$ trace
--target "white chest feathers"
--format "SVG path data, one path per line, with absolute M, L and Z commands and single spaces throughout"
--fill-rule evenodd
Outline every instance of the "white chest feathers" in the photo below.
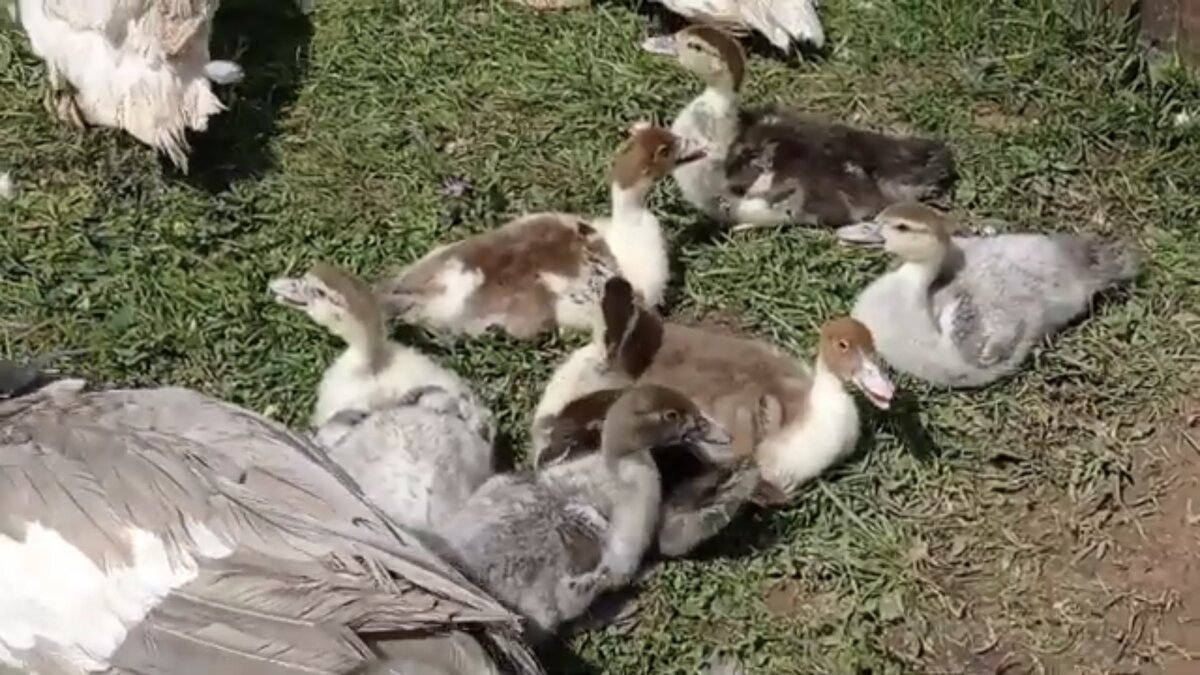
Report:
M 818 368 L 810 391 L 807 408 L 801 416 L 772 436 L 764 440 L 757 452 L 757 458 L 765 478 L 786 492 L 790 493 L 821 473 L 851 452 L 857 443 L 860 433 L 860 419 L 854 399 L 834 375 Z

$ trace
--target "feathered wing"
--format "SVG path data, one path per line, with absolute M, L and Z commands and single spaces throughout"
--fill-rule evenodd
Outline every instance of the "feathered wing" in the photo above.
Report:
M 735 0 L 735 4 L 743 21 L 752 28 L 765 36 L 778 48 L 787 50 L 793 41 L 807 42 L 818 49 L 824 45 L 825 37 L 823 27 L 817 9 L 820 0 Z
M 30 396 L 0 403 L 0 533 L 21 542 L 32 520 L 60 534 L 105 570 L 133 556 L 126 534 L 133 527 L 157 536 L 178 564 L 195 565 L 195 576 L 166 594 L 111 657 L 114 666 L 141 673 L 176 673 L 241 672 L 249 674 L 345 673 L 364 664 L 369 653 L 363 639 L 416 639 L 454 627 L 477 628 L 518 662 L 517 673 L 542 672 L 528 652 L 509 635 L 517 619 L 407 533 L 397 529 L 362 498 L 356 486 L 318 450 L 283 427 L 244 410 L 180 388 L 79 393 L 75 381 L 58 381 Z

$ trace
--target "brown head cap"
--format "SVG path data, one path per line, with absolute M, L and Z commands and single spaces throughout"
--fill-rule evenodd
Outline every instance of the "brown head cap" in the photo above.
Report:
M 719 28 L 710 25 L 696 24 L 683 29 L 680 34 L 684 43 L 691 40 L 699 40 L 706 44 L 710 51 L 715 52 L 725 64 L 729 71 L 733 82 L 734 90 L 739 89 L 744 79 L 746 67 L 746 54 L 740 42 L 731 34 Z

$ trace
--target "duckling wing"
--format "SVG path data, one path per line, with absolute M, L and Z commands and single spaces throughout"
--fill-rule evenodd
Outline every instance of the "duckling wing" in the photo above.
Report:
M 440 631 L 459 625 L 495 625 L 502 634 L 515 617 L 366 503 L 352 482 L 318 450 L 283 427 L 247 411 L 183 389 L 80 392 L 77 381 L 59 381 L 29 396 L 0 403 L 0 578 L 22 580 L 0 594 L 5 616 L 30 615 L 29 621 L 0 624 L 0 646 L 31 650 L 31 659 L 65 660 L 90 671 L 110 666 L 135 672 L 186 675 L 224 671 L 259 675 L 310 672 L 346 673 L 366 660 L 363 640 L 387 630 Z M 64 564 L 80 584 L 63 584 Z

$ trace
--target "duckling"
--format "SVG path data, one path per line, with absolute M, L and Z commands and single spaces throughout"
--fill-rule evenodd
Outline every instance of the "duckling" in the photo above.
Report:
M 607 282 L 602 307 L 606 309 L 604 334 L 570 356 L 552 378 L 538 406 L 534 422 L 535 451 L 545 452 L 559 442 L 554 433 L 558 419 L 574 400 L 598 390 L 596 383 L 629 382 L 656 384 L 684 391 L 704 410 L 732 432 L 734 451 L 742 457 L 755 459 L 766 489 L 753 483 L 743 474 L 739 487 L 745 499 L 756 492 L 779 495 L 770 502 L 782 501 L 851 451 L 859 439 L 860 421 L 854 401 L 845 384 L 858 388 L 877 407 L 888 409 L 895 388 L 879 364 L 869 329 L 849 317 L 832 319 L 822 326 L 816 364 L 810 369 L 766 342 L 661 320 L 655 313 L 639 306 L 627 283 L 618 277 Z M 567 379 L 576 376 L 580 388 L 574 391 Z M 675 548 L 690 549 L 698 540 Z
M 324 372 L 312 421 L 315 440 L 361 485 L 366 495 L 396 521 L 411 529 L 429 531 L 436 524 L 445 522 L 493 472 L 494 419 L 464 380 L 414 349 L 388 340 L 383 313 L 367 284 L 355 275 L 331 265 L 317 261 L 303 278 L 276 278 L 269 285 L 278 303 L 300 310 L 345 341 L 348 349 Z
M 204 131 L 210 118 L 226 109 L 211 89 L 211 83 L 229 84 L 242 79 L 242 68 L 232 61 L 212 61 L 209 57 L 209 36 L 219 0 L 18 0 L 18 16 L 35 54 L 45 62 L 50 88 L 45 105 L 61 120 L 80 129 L 89 124 L 123 129 L 142 142 L 165 154 L 177 166 L 186 172 L 188 161 L 187 130 Z
M 777 106 L 760 109 L 739 109 L 737 97 L 746 72 L 746 57 L 736 39 L 716 27 L 695 25 L 671 35 L 648 38 L 643 45 L 647 51 L 672 56 L 685 69 L 704 79 L 707 88 L 676 117 L 671 130 L 679 137 L 705 146 L 704 159 L 675 169 L 672 175 L 688 202 L 717 221 L 736 223 L 734 231 L 791 223 L 838 226 L 868 218 L 896 201 L 936 199 L 947 194 L 956 177 L 952 150 L 941 141 L 910 137 L 896 137 L 817 120 Z
M 657 180 L 676 167 L 697 160 L 702 154 L 660 127 L 638 124 L 618 150 L 612 165 L 611 217 L 591 220 L 560 213 L 543 213 L 524 216 L 501 227 L 434 250 L 397 275 L 378 282 L 375 289 L 389 309 L 406 321 L 453 333 L 478 334 L 494 325 L 519 339 L 530 339 L 553 326 L 570 329 L 586 329 L 591 325 L 604 281 L 618 272 L 630 279 L 646 304 L 658 305 L 669 276 L 666 245 L 659 221 L 646 205 L 647 195 Z
M 396 659 L 410 672 L 446 675 L 535 675 L 544 672 L 517 633 L 521 619 L 372 505 L 350 478 L 304 437 L 252 412 L 183 388 L 92 390 L 81 380 L 65 378 L 0 402 L 0 651 L 0 663 L 36 673 L 116 673 L 280 675 L 361 673 L 382 657 Z
M 1136 277 L 1139 256 L 1127 242 L 1073 234 L 1005 234 L 981 237 L 952 237 L 955 224 L 948 215 L 921 203 L 891 205 L 871 221 L 839 228 L 838 237 L 847 243 L 882 247 L 902 261 L 898 267 L 872 282 L 859 296 L 851 314 L 870 328 L 885 360 L 894 368 L 937 385 L 962 388 L 982 387 L 1016 372 L 1038 342 L 1084 314 L 1097 294 Z
M 609 408 L 601 432 L 600 451 L 582 459 L 549 467 L 537 472 L 496 476 L 482 486 L 442 533 L 449 547 L 475 579 L 532 621 L 533 634 L 543 637 L 554 632 L 560 624 L 580 616 L 600 593 L 622 586 L 633 577 L 655 531 L 661 496 L 660 478 L 649 449 L 680 442 L 705 447 L 712 456 L 726 456 L 730 438 L 722 426 L 702 413 L 689 398 L 669 388 L 647 385 L 625 389 Z

